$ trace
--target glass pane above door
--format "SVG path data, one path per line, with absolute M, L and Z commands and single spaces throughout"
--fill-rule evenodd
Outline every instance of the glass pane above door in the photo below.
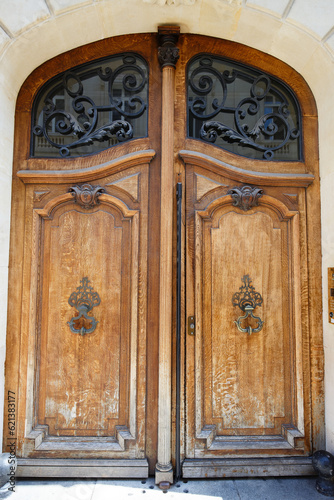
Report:
M 291 90 L 282 82 L 270 75 L 216 56 L 201 54 L 191 60 L 188 66 L 188 137 L 205 141 L 213 144 L 231 152 L 248 158 L 283 161 L 301 160 L 301 123 L 299 107 Z
M 125 53 L 77 67 L 58 75 L 43 87 L 35 100 L 32 116 L 32 128 L 31 157 L 74 157 L 96 153 L 130 139 L 147 136 L 148 94 L 148 64 L 139 56 L 132 53 Z

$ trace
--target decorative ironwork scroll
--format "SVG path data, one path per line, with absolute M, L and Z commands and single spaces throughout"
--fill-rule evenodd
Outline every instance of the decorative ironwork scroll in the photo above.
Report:
M 263 189 L 249 186 L 235 187 L 229 190 L 227 194 L 232 196 L 233 201 L 233 205 L 240 208 L 245 211 L 247 211 L 256 206 L 258 207 L 259 199 L 263 194 Z
M 209 142 L 235 153 L 252 158 L 271 160 L 299 160 L 301 155 L 301 123 L 299 106 L 292 92 L 284 83 L 273 77 L 258 71 L 218 57 L 209 55 L 201 55 L 194 58 L 188 66 L 188 136 Z
M 84 155 L 97 152 L 119 143 L 133 138 L 147 136 L 148 76 L 148 68 L 146 63 L 139 55 L 127 53 L 78 67 L 61 74 L 43 87 L 34 104 L 32 122 L 32 156 L 59 156 L 63 157 Z
M 97 292 L 93 291 L 93 287 L 90 286 L 88 277 L 83 277 L 80 282 L 81 284 L 70 296 L 68 302 L 71 306 L 76 308 L 79 314 L 71 319 L 68 324 L 72 332 L 79 334 L 82 336 L 94 332 L 98 322 L 93 316 L 88 316 L 88 312 L 100 304 L 101 300 Z
M 261 318 L 253 315 L 253 311 L 257 306 L 261 306 L 263 301 L 262 297 L 260 293 L 255 291 L 255 288 L 251 284 L 252 281 L 249 275 L 244 275 L 241 280 L 244 284 L 239 288 L 239 292 L 234 293 L 232 300 L 233 307 L 238 306 L 246 315 L 239 317 L 237 321 L 234 321 L 239 331 L 243 333 L 247 333 L 250 335 L 257 332 L 261 331 L 264 323 Z M 257 328 L 252 328 L 251 326 L 247 326 L 247 328 L 242 328 L 242 322 L 249 316 L 258 322 Z
M 93 186 L 90 184 L 86 184 L 79 186 L 79 185 L 69 188 L 69 192 L 71 193 L 74 198 L 75 203 L 77 203 L 81 206 L 86 209 L 90 209 L 99 204 L 99 199 L 98 199 L 101 194 L 105 192 L 105 189 L 100 186 Z

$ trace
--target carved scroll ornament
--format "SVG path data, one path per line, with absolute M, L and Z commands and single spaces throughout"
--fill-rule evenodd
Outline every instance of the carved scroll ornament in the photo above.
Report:
M 235 187 L 229 190 L 227 194 L 232 196 L 233 201 L 233 205 L 240 208 L 245 211 L 247 211 L 254 207 L 258 206 L 259 199 L 263 194 L 263 189 L 246 185 L 241 187 Z
M 105 189 L 100 186 L 93 186 L 90 184 L 86 184 L 79 186 L 79 185 L 69 188 L 69 192 L 71 193 L 74 198 L 75 203 L 77 203 L 82 207 L 86 209 L 90 209 L 99 204 L 99 199 L 98 199 L 101 194 L 105 192 Z

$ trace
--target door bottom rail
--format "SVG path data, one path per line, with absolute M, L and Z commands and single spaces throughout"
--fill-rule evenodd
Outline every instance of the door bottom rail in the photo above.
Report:
M 18 458 L 16 476 L 19 477 L 46 477 L 99 478 L 147 478 L 149 475 L 149 465 L 147 459 L 43 459 L 34 459 Z
M 182 477 L 187 479 L 196 478 L 248 477 L 279 476 L 293 476 L 316 475 L 312 465 L 312 457 L 294 457 L 284 458 L 278 457 L 272 458 L 269 457 L 265 458 L 236 458 L 214 459 L 184 459 L 182 466 Z

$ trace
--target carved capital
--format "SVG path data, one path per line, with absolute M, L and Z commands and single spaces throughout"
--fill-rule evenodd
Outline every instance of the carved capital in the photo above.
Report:
M 99 186 L 93 186 L 90 184 L 86 184 L 79 186 L 79 185 L 69 188 L 69 192 L 71 193 L 74 198 L 75 203 L 77 203 L 84 208 L 88 209 L 92 208 L 99 203 L 98 197 L 105 192 L 105 189 Z
M 264 190 L 256 187 L 246 186 L 238 187 L 233 188 L 228 191 L 227 194 L 232 196 L 233 201 L 233 205 L 240 208 L 245 211 L 249 210 L 253 207 L 258 206 L 259 199 L 263 194 Z
M 158 49 L 158 56 L 159 62 L 162 68 L 166 66 L 171 66 L 175 68 L 177 60 L 179 59 L 179 50 L 176 46 L 180 30 L 180 27 L 170 26 L 160 27 L 158 29 L 160 45 Z

